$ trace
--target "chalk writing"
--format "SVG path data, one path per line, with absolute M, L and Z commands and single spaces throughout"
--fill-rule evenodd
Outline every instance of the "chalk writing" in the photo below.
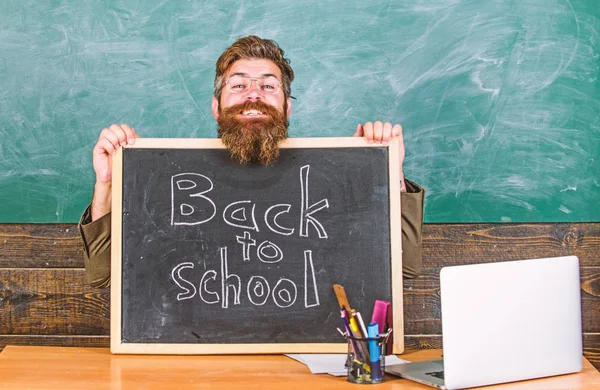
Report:
M 204 195 L 213 189 L 213 183 L 209 178 L 203 175 L 195 173 L 183 173 L 172 176 L 171 184 L 171 198 L 172 202 L 171 225 L 198 225 L 209 221 L 216 215 L 216 207 L 213 201 Z M 178 213 L 175 212 L 175 195 L 179 192 L 184 192 L 193 190 L 202 184 L 209 187 L 189 195 L 191 200 L 195 200 L 194 204 L 182 202 L 178 203 Z M 199 216 L 198 209 L 205 210 L 206 203 L 210 205 L 208 213 L 210 216 L 206 217 L 204 213 Z M 175 220 L 176 214 L 178 218 Z M 194 218 L 189 217 L 194 215 Z
M 213 190 L 214 186 L 212 180 L 206 176 L 198 173 L 183 173 L 172 176 L 171 182 L 171 225 L 198 225 L 211 221 L 216 214 L 217 208 L 213 200 L 206 195 Z M 327 233 L 321 222 L 313 215 L 325 208 L 329 208 L 328 199 L 323 199 L 309 206 L 308 193 L 308 177 L 310 166 L 305 164 L 300 170 L 301 195 L 300 193 L 300 237 L 308 237 L 309 224 L 315 228 L 319 238 L 328 238 Z M 225 223 L 233 227 L 260 231 L 255 218 L 255 204 L 250 200 L 241 200 L 229 204 L 225 207 L 222 215 Z M 283 214 L 289 213 L 292 206 L 288 204 L 275 204 L 267 209 L 264 215 L 265 226 L 272 232 L 283 235 L 293 235 L 294 229 L 284 227 L 278 224 L 277 218 Z
M 181 290 L 176 297 L 177 301 L 189 300 L 197 295 L 202 302 L 211 305 L 220 303 L 223 309 L 242 304 L 242 294 L 244 282 L 247 302 L 255 306 L 262 306 L 270 299 L 277 307 L 284 308 L 294 305 L 298 298 L 298 286 L 292 279 L 282 276 L 271 282 L 261 275 L 251 275 L 246 282 L 231 270 L 227 246 L 221 246 L 218 251 L 220 263 L 219 270 L 209 269 L 203 273 L 197 285 L 190 281 L 187 276 L 182 275 L 182 271 L 195 268 L 194 263 L 187 261 L 176 265 L 171 271 L 170 277 Z M 207 176 L 199 173 L 182 173 L 171 176 L 171 226 L 195 226 L 210 222 L 217 214 L 218 206 L 209 196 L 214 187 L 213 181 Z M 258 244 L 251 232 L 260 232 L 256 217 L 256 203 L 249 199 L 228 203 L 223 209 L 222 220 L 226 225 L 244 230 L 242 235 L 235 235 L 236 242 L 241 246 L 242 264 L 251 262 L 253 257 L 265 264 L 274 264 L 284 261 L 284 253 L 280 246 L 270 240 L 264 240 Z M 317 217 L 317 213 L 329 207 L 329 201 L 325 198 L 311 205 L 309 201 L 309 165 L 300 167 L 299 237 L 309 238 L 309 225 L 319 239 L 328 239 L 328 234 L 323 224 Z M 303 250 L 304 264 L 303 287 L 305 308 L 316 307 L 320 305 L 318 282 L 316 277 L 312 250 Z M 293 206 L 287 203 L 277 203 L 267 208 L 262 219 L 267 229 L 279 235 L 288 236 L 293 234 L 296 229 L 283 226 L 278 220 L 281 216 L 290 214 Z
M 198 294 L 200 299 L 207 304 L 221 303 L 221 307 L 227 309 L 231 299 L 234 305 L 241 305 L 242 280 L 240 276 L 230 271 L 226 247 L 221 247 L 220 252 L 220 273 L 211 269 L 204 272 L 199 283 L 199 289 L 189 280 L 180 274 L 183 269 L 194 269 L 195 265 L 191 262 L 186 262 L 176 265 L 171 272 L 171 279 L 184 291 L 176 295 L 178 302 L 192 298 Z M 270 294 L 276 306 L 283 308 L 293 305 L 297 299 L 297 284 L 290 279 L 281 277 L 276 283 L 271 295 L 271 285 L 265 277 L 258 275 L 252 275 L 246 284 L 247 301 L 256 306 L 264 305 Z M 304 308 L 320 306 L 319 294 L 311 251 L 307 249 L 304 253 L 305 260 L 304 273 Z M 207 285 L 209 281 L 217 282 L 219 277 L 220 292 L 210 289 Z

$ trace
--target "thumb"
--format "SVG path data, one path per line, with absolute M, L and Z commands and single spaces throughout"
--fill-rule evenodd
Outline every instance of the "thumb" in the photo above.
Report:
M 358 124 L 355 133 L 354 132 L 353 137 L 362 137 L 364 132 L 362 124 Z

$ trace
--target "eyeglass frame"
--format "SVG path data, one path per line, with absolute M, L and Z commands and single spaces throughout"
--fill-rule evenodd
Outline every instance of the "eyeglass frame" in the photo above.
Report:
M 224 84 L 228 91 L 235 94 L 245 93 L 248 91 L 235 91 L 229 88 L 229 81 L 234 77 L 240 77 L 244 79 L 250 80 L 250 84 L 248 90 L 249 91 L 252 85 L 253 81 L 257 87 L 257 89 L 263 93 L 270 95 L 275 95 L 282 90 L 283 82 L 278 79 L 275 75 L 267 75 L 260 77 L 251 77 L 236 73 L 232 75 L 226 80 Z M 269 78 L 277 80 L 278 84 L 278 89 L 274 92 L 269 92 L 264 90 L 258 85 L 258 81 L 267 79 Z

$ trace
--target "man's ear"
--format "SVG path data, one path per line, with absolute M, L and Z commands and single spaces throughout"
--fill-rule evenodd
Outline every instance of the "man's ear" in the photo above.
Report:
M 287 111 L 286 113 L 288 121 L 290 117 L 291 116 L 291 112 L 292 106 L 291 98 L 287 98 Z
M 219 102 L 217 98 L 215 97 L 213 97 L 211 107 L 213 115 L 216 121 L 219 117 Z

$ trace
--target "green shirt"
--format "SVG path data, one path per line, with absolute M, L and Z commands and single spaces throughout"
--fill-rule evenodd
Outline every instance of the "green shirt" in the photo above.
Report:
M 84 244 L 84 257 L 86 273 L 88 282 L 91 286 L 104 288 L 110 286 L 111 254 L 111 220 L 110 213 L 91 223 L 91 215 L 89 205 L 81 217 L 78 227 Z M 422 263 L 421 245 L 422 235 L 423 213 L 425 190 L 409 180 L 405 180 L 408 192 L 401 193 L 402 227 L 402 247 L 403 277 L 408 278 L 414 278 L 420 274 Z

